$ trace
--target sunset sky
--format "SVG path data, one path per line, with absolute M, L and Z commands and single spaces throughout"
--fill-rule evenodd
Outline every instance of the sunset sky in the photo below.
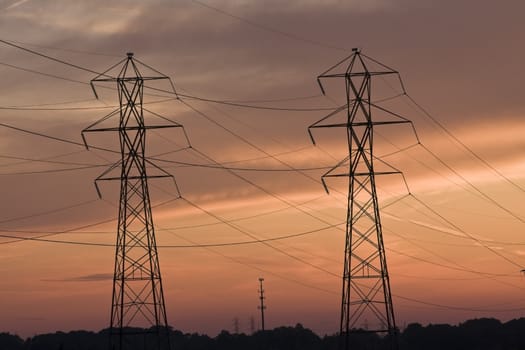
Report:
M 103 71 L 125 57 L 126 52 L 172 78 L 180 94 L 261 107 L 248 108 L 183 98 L 180 102 L 163 93 L 146 95 L 147 107 L 183 125 L 194 149 L 188 150 L 181 130 L 170 129 L 148 134 L 149 155 L 163 159 L 155 163 L 174 175 L 183 198 L 176 200 L 177 189 L 169 180 L 151 180 L 150 187 L 169 324 L 178 330 L 216 335 L 221 329 L 233 330 L 233 318 L 238 318 L 242 332 L 249 332 L 251 316 L 258 326 L 258 277 L 265 277 L 268 328 L 299 323 L 322 335 L 338 331 L 343 250 L 346 209 L 346 181 L 330 179 L 331 194 L 326 194 L 319 180 L 324 172 L 347 155 L 343 130 L 316 130 L 316 147 L 311 142 L 306 128 L 343 103 L 344 84 L 331 81 L 323 97 L 317 84 L 316 76 L 352 52 L 353 47 L 399 71 L 408 94 L 380 104 L 413 121 L 421 146 L 409 126 L 377 127 L 375 155 L 404 173 L 411 196 L 401 176 L 378 177 L 378 190 L 396 319 L 400 328 L 409 323 L 456 323 L 475 317 L 517 318 L 525 315 L 525 278 L 519 271 L 525 267 L 525 195 L 524 50 L 524 1 L 344 0 L 232 0 L 72 1 L 0 0 L 0 39 L 94 71 Z M 92 181 L 118 159 L 112 154 L 25 133 L 5 125 L 82 143 L 81 130 L 110 112 L 118 101 L 114 90 L 103 90 L 98 101 L 87 83 L 96 75 L 0 43 L 0 235 L 0 330 L 27 336 L 39 333 L 79 329 L 100 330 L 109 324 L 119 184 L 102 182 L 103 199 L 99 199 Z M 397 96 L 403 91 L 397 80 L 383 79 L 374 84 L 376 101 Z M 300 234 L 305 235 L 272 241 L 270 246 L 256 243 L 202 248 L 193 245 L 240 242 Z M 119 149 L 114 135 L 89 134 L 89 144 Z M 12 239 L 46 235 L 55 243 Z M 55 241 L 93 243 L 100 245 L 65 244 Z M 214 163 L 238 169 L 228 172 Z

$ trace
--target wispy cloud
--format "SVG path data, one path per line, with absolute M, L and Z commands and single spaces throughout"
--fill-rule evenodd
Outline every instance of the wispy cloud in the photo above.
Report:
M 20 0 L 6 7 L 5 10 L 9 10 L 17 7 L 31 0 Z
M 12 18 L 25 21 L 31 26 L 42 26 L 50 30 L 54 29 L 59 30 L 72 31 L 80 33 L 86 32 L 103 35 L 119 33 L 125 32 L 131 23 L 139 17 L 142 13 L 142 6 L 128 6 L 124 3 L 117 3 L 113 6 L 107 7 L 102 12 L 89 10 L 93 4 L 74 4 L 70 2 L 61 0 L 55 2 L 53 6 L 48 6 L 44 4 L 35 2 L 25 9 L 18 9 L 19 6 L 31 0 L 20 0 L 4 8 L 11 11 L 9 15 Z
M 100 273 L 96 274 L 92 274 L 80 276 L 66 278 L 60 279 L 48 279 L 42 281 L 49 282 L 93 282 L 111 280 L 113 279 L 113 275 L 109 273 Z

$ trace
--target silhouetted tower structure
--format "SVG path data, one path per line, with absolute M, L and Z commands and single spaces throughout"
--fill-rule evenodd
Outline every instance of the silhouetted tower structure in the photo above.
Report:
M 263 285 L 264 278 L 259 278 L 260 287 L 259 289 L 259 293 L 260 305 L 258 306 L 258 310 L 259 308 L 261 312 L 261 330 L 264 331 L 265 331 L 265 322 L 264 311 L 266 308 L 264 301 L 265 299 Z
M 323 80 L 335 78 L 343 80 L 346 93 L 346 103 L 308 128 L 313 144 L 316 144 L 311 131 L 315 128 L 346 128 L 348 156 L 322 176 L 322 181 L 326 191 L 328 191 L 325 179 L 329 177 L 348 177 L 348 198 L 341 309 L 340 322 L 340 348 L 345 350 L 352 347 L 350 334 L 367 332 L 387 334 L 393 350 L 398 348 L 396 327 L 380 218 L 375 175 L 399 174 L 398 171 L 378 171 L 374 169 L 373 139 L 375 126 L 411 122 L 375 104 L 372 100 L 372 82 L 375 78 L 395 74 L 402 85 L 398 72 L 361 53 L 358 49 L 353 49 L 352 54 L 318 76 L 318 82 L 324 95 Z M 373 113 L 389 116 L 386 120 L 380 120 L 376 117 L 372 117 Z M 364 321 L 368 325 L 365 329 L 360 328 Z
M 233 320 L 234 335 L 235 334 L 239 334 L 240 328 L 240 322 L 238 317 L 235 317 Z
M 123 350 L 134 347 L 134 343 L 144 343 L 147 349 L 170 349 L 169 333 L 159 260 L 158 255 L 147 179 L 156 178 L 173 177 L 146 158 L 146 130 L 183 126 L 151 112 L 154 117 L 160 117 L 164 122 L 169 121 L 169 125 L 146 125 L 144 117 L 148 111 L 143 107 L 145 82 L 166 80 L 176 94 L 170 78 L 135 59 L 132 53 L 128 53 L 127 57 L 90 81 L 97 99 L 96 84 L 105 83 L 116 84 L 120 107 L 81 132 L 86 144 L 85 133 L 109 131 L 118 133 L 120 145 L 120 160 L 107 170 L 94 181 L 99 194 L 98 180 L 120 180 L 120 198 L 110 321 L 110 350 Z M 105 126 L 113 116 L 119 116 L 118 126 Z M 139 70 L 148 71 L 149 76 L 143 76 Z

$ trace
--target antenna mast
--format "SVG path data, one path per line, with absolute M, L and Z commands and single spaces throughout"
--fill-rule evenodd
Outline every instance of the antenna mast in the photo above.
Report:
M 263 284 L 264 278 L 259 278 L 260 286 L 259 292 L 260 306 L 257 308 L 261 310 L 261 327 L 262 331 L 265 331 L 265 322 L 264 311 L 266 308 L 265 304 L 264 303 L 265 298 L 264 293 Z

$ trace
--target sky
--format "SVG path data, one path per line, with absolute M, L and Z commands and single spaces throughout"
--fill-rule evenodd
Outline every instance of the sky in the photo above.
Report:
M 151 195 L 169 324 L 180 330 L 214 335 L 223 329 L 233 330 L 234 319 L 239 318 L 241 331 L 249 332 L 252 316 L 258 327 L 258 277 L 265 277 L 267 328 L 301 323 L 322 335 L 338 331 L 344 235 L 340 229 L 346 218 L 346 181 L 329 179 L 330 194 L 326 194 L 319 178 L 347 154 L 344 130 L 315 130 L 317 144 L 313 146 L 306 128 L 343 103 L 344 84 L 330 81 L 323 97 L 316 82 L 317 76 L 356 49 L 400 72 L 408 95 L 399 96 L 403 91 L 397 80 L 382 79 L 374 83 L 374 97 L 386 107 L 412 121 L 421 145 L 410 126 L 377 127 L 374 145 L 378 168 L 388 165 L 403 172 L 408 189 L 400 175 L 378 178 L 378 194 L 396 318 L 399 327 L 412 323 L 458 323 L 474 317 L 518 318 L 525 312 L 525 278 L 519 273 L 525 263 L 524 215 L 525 183 L 522 66 L 525 4 L 521 1 L 352 0 L 348 1 L 273 0 L 69 1 L 0 0 L 0 39 L 99 73 L 133 52 L 136 58 L 172 78 L 178 93 L 201 98 L 274 108 L 267 109 L 232 106 L 188 98 L 177 101 L 164 94 L 147 94 L 151 109 L 183 125 L 194 150 L 189 150 L 182 131 L 171 129 L 148 134 L 148 153 L 163 160 L 156 163 L 174 176 L 182 198 L 177 200 L 177 189 L 170 180 L 151 180 Z M 21 132 L 6 125 L 81 143 L 81 130 L 110 112 L 118 101 L 113 90 L 103 89 L 96 100 L 88 83 L 94 74 L 0 43 L 0 173 L 1 179 L 0 232 L 0 330 L 28 336 L 45 332 L 106 328 L 109 322 L 118 196 L 118 183 L 102 182 L 102 199 L 98 198 L 93 182 L 116 159 L 116 155 Z M 232 226 L 260 239 L 312 232 L 299 237 L 274 241 L 271 246 L 256 244 L 203 248 L 190 245 L 253 240 Z M 53 240 L 107 244 L 98 246 L 16 240 L 8 236 L 31 237 L 50 233 Z M 91 145 L 119 149 L 112 135 L 89 134 Z M 201 167 L 216 163 L 245 170 Z

